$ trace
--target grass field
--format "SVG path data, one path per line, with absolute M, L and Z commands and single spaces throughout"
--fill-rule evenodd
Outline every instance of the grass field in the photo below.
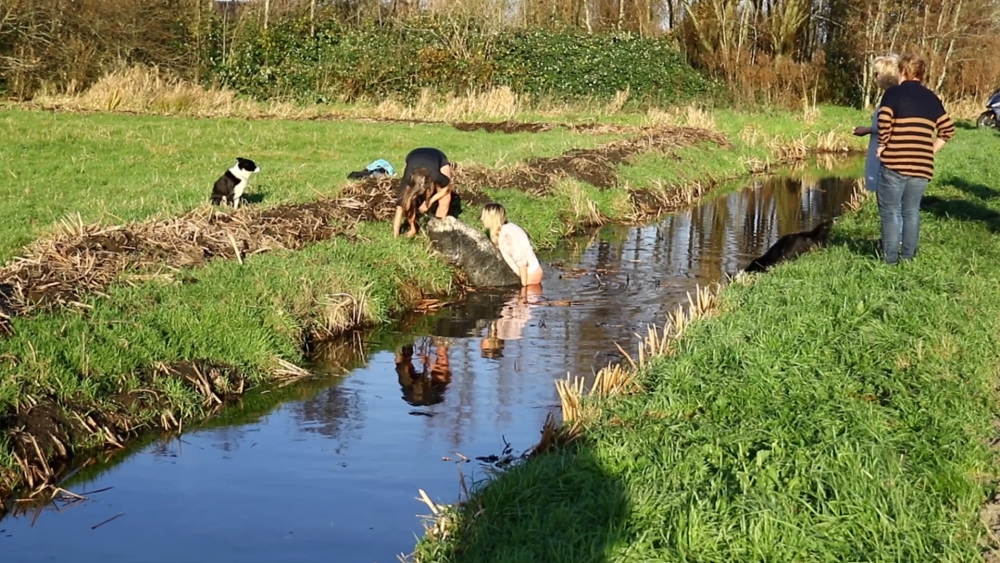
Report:
M 731 284 L 722 291 L 717 317 L 695 321 L 676 344 L 673 354 L 655 360 L 637 375 L 645 393 L 592 400 L 601 413 L 585 423 L 582 439 L 558 452 L 541 455 L 477 487 L 446 541 L 423 540 L 415 558 L 422 563 L 494 562 L 755 561 L 980 561 L 989 532 L 979 514 L 997 484 L 996 457 L 990 444 L 996 436 L 1000 301 L 1000 188 L 1000 172 L 991 164 L 995 133 L 962 129 L 939 156 L 937 177 L 924 198 L 920 253 L 914 262 L 888 268 L 874 257 L 879 225 L 874 198 L 836 225 L 831 247 L 757 277 L 753 284 Z
M 335 238 L 297 250 L 251 256 L 243 263 L 218 259 L 201 268 L 183 269 L 165 282 L 154 281 L 81 295 L 82 306 L 13 319 L 13 336 L 0 340 L 0 495 L 24 483 L 26 470 L 34 471 L 35 486 L 56 475 L 55 462 L 81 449 L 121 441 L 142 429 L 197 420 L 217 411 L 208 386 L 220 396 L 265 384 L 302 359 L 301 343 L 310 326 L 344 326 L 388 322 L 421 295 L 451 293 L 452 271 L 427 251 L 426 240 L 391 239 L 388 223 L 361 223 L 355 239 Z M 382 156 L 401 168 L 403 155 L 413 146 L 437 145 L 462 164 L 498 167 L 621 138 L 624 133 L 580 133 L 558 128 L 546 132 L 513 134 L 464 132 L 448 125 L 325 121 L 251 120 L 59 113 L 10 109 L 0 111 L 0 132 L 7 140 L 0 148 L 0 194 L 7 203 L 7 220 L 0 224 L 0 258 L 12 258 L 28 241 L 53 234 L 55 221 L 78 212 L 84 221 L 110 225 L 176 215 L 205 204 L 212 183 L 236 156 L 253 157 L 264 170 L 253 178 L 248 194 L 263 194 L 262 206 L 311 200 L 340 192 L 347 174 Z M 850 110 L 825 108 L 808 119 L 796 113 L 722 114 L 698 122 L 724 133 L 733 146 L 699 145 L 678 150 L 673 158 L 650 153 L 619 169 L 625 188 L 602 190 L 577 182 L 563 182 L 541 199 L 516 190 L 487 190 L 489 195 L 506 204 L 513 219 L 530 231 L 538 247 L 550 247 L 587 216 L 589 200 L 611 221 L 628 216 L 627 191 L 738 176 L 762 161 L 786 158 L 788 150 L 831 143 L 828 131 L 837 131 L 837 143 L 854 142 L 844 133 L 864 116 Z M 166 372 L 164 367 L 194 361 L 213 371 L 202 385 Z M 653 116 L 616 116 L 622 124 L 651 124 Z M 73 422 L 89 413 L 104 416 L 93 425 Z M 31 440 L 49 433 L 54 437 L 37 445 Z M 465 218 L 474 221 L 478 211 L 472 207 Z

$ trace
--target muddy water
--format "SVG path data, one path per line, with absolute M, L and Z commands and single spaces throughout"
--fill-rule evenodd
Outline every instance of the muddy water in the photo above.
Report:
M 475 458 L 503 454 L 507 442 L 515 454 L 533 445 L 546 414 L 559 403 L 552 381 L 568 373 L 587 374 L 618 358 L 614 342 L 633 349 L 635 333 L 657 323 L 696 286 L 736 272 L 783 234 L 803 230 L 838 212 L 853 190 L 853 180 L 826 179 L 812 184 L 796 180 L 771 180 L 708 202 L 645 227 L 606 229 L 542 257 L 547 272 L 543 292 L 520 305 L 517 292 L 474 293 L 465 304 L 411 321 L 395 330 L 360 335 L 320 354 L 315 367 L 323 378 L 252 399 L 210 427 L 189 431 L 179 438 L 157 440 L 81 470 L 65 487 L 88 499 L 61 498 L 44 507 L 0 520 L 0 547 L 4 560 L 22 563 L 48 561 L 148 563 L 190 561 L 389 563 L 412 548 L 423 527 L 416 516 L 428 510 L 414 499 L 420 487 L 439 502 L 452 502 L 459 492 L 458 473 L 481 479 L 488 464 Z M 398 351 L 413 349 L 410 361 Z

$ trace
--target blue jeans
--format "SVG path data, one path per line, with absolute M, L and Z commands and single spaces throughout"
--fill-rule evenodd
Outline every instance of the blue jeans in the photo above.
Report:
M 877 188 L 877 200 L 881 223 L 881 242 L 884 261 L 889 264 L 895 264 L 901 259 L 913 259 L 917 251 L 920 225 L 920 203 L 929 180 L 923 178 L 906 176 L 882 165 Z

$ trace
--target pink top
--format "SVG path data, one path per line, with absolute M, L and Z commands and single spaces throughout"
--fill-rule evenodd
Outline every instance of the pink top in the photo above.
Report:
M 526 264 L 528 275 L 541 268 L 526 232 L 520 227 L 508 221 L 500 229 L 498 239 L 498 248 L 504 259 L 515 273 L 519 273 L 519 267 Z

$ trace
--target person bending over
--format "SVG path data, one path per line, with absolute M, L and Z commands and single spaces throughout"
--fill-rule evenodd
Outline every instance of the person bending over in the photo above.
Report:
M 484 206 L 481 216 L 482 225 L 489 230 L 492 242 L 496 245 L 505 261 L 508 265 L 519 277 L 522 287 L 533 286 L 541 283 L 543 276 L 543 271 L 533 249 L 527 234 L 521 227 L 508 221 L 505 208 L 500 203 L 489 203 Z
M 393 226 L 393 235 L 399 237 L 403 216 L 407 217 L 410 227 L 407 236 L 412 238 L 416 233 L 416 223 L 417 213 L 425 213 L 437 202 L 436 218 L 446 217 L 450 209 L 452 190 L 452 182 L 457 166 L 450 162 L 440 149 L 426 147 L 412 150 L 407 156 L 403 175 L 401 180 Z

